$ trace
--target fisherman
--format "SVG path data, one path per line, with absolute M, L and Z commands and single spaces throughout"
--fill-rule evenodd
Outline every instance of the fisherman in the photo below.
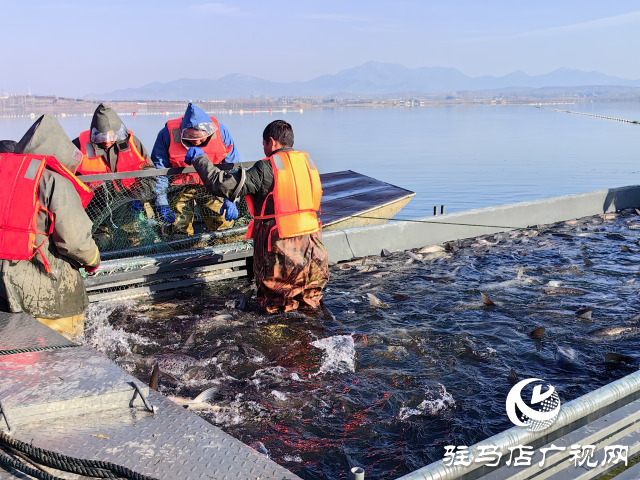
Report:
M 241 161 L 231 136 L 225 126 L 221 124 L 213 117 L 208 116 L 202 109 L 190 103 L 182 117 L 169 120 L 159 133 L 151 155 L 152 160 L 157 168 L 185 167 L 185 156 L 189 148 L 197 146 L 207 155 L 211 163 L 235 163 Z M 180 174 L 173 178 L 172 185 L 185 185 L 172 196 L 170 203 L 167 198 L 168 178 L 158 177 L 156 207 L 163 221 L 167 223 L 173 223 L 173 233 L 193 235 L 194 231 L 193 226 L 194 208 L 196 204 L 204 219 L 205 224 L 211 232 L 232 227 L 234 221 L 239 215 L 235 204 L 227 199 L 217 198 L 209 195 L 196 174 Z
M 81 151 L 84 157 L 77 170 L 77 174 L 84 175 L 104 174 L 114 172 L 126 172 L 139 171 L 146 167 L 153 168 L 154 166 L 148 154 L 141 141 L 128 129 L 115 111 L 111 108 L 101 103 L 96 109 L 91 122 L 90 129 L 83 132 L 72 142 Z
M 95 109 L 89 130 L 83 132 L 72 142 L 83 153 L 83 159 L 76 172 L 80 175 L 92 175 L 116 172 L 132 172 L 154 167 L 149 155 L 141 141 L 128 129 L 115 111 L 102 103 Z M 95 191 L 96 195 L 88 210 L 90 217 L 98 216 L 111 202 L 110 196 L 126 193 L 130 197 L 137 198 L 129 203 L 130 212 L 125 212 L 125 219 L 119 222 L 119 229 L 126 234 L 129 246 L 138 246 L 141 242 L 139 228 L 140 222 L 145 222 L 143 197 L 150 196 L 153 186 L 145 193 L 144 185 L 134 179 L 122 179 L 117 182 L 91 182 L 87 184 Z M 109 247 L 114 237 L 113 227 L 111 219 L 95 228 L 94 237 L 103 249 Z M 106 189 L 116 190 L 107 192 Z M 101 185 L 105 188 L 98 189 Z
M 73 174 L 82 159 L 82 153 L 75 148 L 56 119 L 50 115 L 42 115 L 31 127 L 18 143 L 14 153 L 0 153 L 0 185 L 15 185 L 0 191 L 0 309 L 9 312 L 24 312 L 35 317 L 46 325 L 73 340 L 82 334 L 84 325 L 83 313 L 88 301 L 79 268 L 83 267 L 88 274 L 94 272 L 100 264 L 100 254 L 91 234 L 91 222 L 84 210 L 92 197 L 91 190 Z
M 302 303 L 305 307 L 318 308 L 322 298 L 322 289 L 329 279 L 327 251 L 321 240 L 321 226 L 316 213 L 320 208 L 322 192 L 319 173 L 308 154 L 293 149 L 294 137 L 291 125 L 281 119 L 268 124 L 263 133 L 263 149 L 267 157 L 246 171 L 242 169 L 223 172 L 210 162 L 205 152 L 199 147 L 190 148 L 185 158 L 185 163 L 193 165 L 203 181 L 206 188 L 214 195 L 223 196 L 232 201 L 244 195 L 253 219 L 248 228 L 247 237 L 254 239 L 254 271 L 258 292 L 259 305 L 269 313 L 294 310 Z

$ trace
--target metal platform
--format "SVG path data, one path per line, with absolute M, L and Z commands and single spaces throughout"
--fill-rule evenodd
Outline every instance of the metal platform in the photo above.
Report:
M 126 466 L 138 472 L 161 479 L 295 479 L 299 478 L 251 448 L 145 386 L 104 357 L 88 347 L 76 346 L 30 317 L 23 314 L 0 313 L 0 346 L 5 354 L 0 356 L 0 400 L 12 426 L 14 437 L 38 447 L 81 458 L 105 460 Z M 144 405 L 134 385 L 146 396 L 149 403 L 158 409 L 152 414 Z M 0 468 L 0 479 L 27 478 L 18 476 Z M 12 350 L 25 349 L 31 346 L 42 350 L 36 352 L 6 353 Z M 7 431 L 7 426 L 0 414 L 0 430 Z

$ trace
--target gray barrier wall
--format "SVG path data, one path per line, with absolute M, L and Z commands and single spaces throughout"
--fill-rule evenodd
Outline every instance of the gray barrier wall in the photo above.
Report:
M 513 229 L 545 224 L 604 213 L 614 212 L 621 209 L 640 206 L 640 186 L 628 186 L 614 189 L 607 189 L 546 199 L 471 210 L 439 216 L 426 217 L 417 222 L 390 221 L 384 224 L 330 232 L 323 234 L 323 241 L 328 250 L 330 261 L 337 262 L 370 255 L 379 255 L 383 248 L 390 251 L 411 249 L 445 242 L 451 240 L 473 237 L 507 231 Z M 454 223 L 468 225 L 451 225 L 446 222 Z

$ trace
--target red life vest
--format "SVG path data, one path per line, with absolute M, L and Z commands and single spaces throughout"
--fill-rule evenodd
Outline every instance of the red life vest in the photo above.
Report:
M 79 135 L 80 149 L 83 155 L 83 159 L 76 171 L 77 174 L 84 175 L 89 175 L 111 173 L 110 164 L 109 166 L 102 156 L 96 156 L 95 149 L 90 140 L 90 131 L 88 130 L 83 132 Z M 141 155 L 136 146 L 132 132 L 128 130 L 128 151 L 119 151 L 116 163 L 116 172 L 128 172 L 139 171 L 147 164 L 147 160 Z M 121 184 L 128 189 L 135 183 L 136 179 L 121 179 Z M 88 185 L 94 190 L 103 183 L 99 181 L 97 182 L 89 182 Z
M 322 190 L 319 173 L 313 161 L 307 153 L 292 150 L 278 152 L 265 160 L 270 161 L 273 170 L 274 184 L 272 192 L 265 198 L 260 215 L 256 215 L 252 195 L 245 196 L 249 212 L 254 218 L 259 220 L 275 218 L 276 224 L 273 228 L 277 228 L 280 239 L 315 233 L 320 230 L 321 224 L 317 217 L 317 213 L 320 209 Z M 274 214 L 270 215 L 263 214 L 269 195 L 273 195 L 274 209 Z M 253 237 L 254 220 L 250 220 L 245 241 Z M 270 236 L 268 250 L 271 249 Z
M 170 162 L 173 168 L 186 167 L 184 159 L 188 150 L 182 142 L 182 136 L 181 125 L 183 116 L 166 122 L 166 126 L 170 135 L 170 145 L 168 151 Z M 233 147 L 233 144 L 226 146 L 221 137 L 218 121 L 214 117 L 210 117 L 214 125 L 215 129 L 206 146 L 199 145 L 212 163 L 217 164 L 222 163 Z M 198 174 L 181 174 L 175 176 L 172 185 L 187 183 L 194 183 L 201 184 L 202 182 Z
M 48 236 L 53 232 L 55 217 L 39 201 L 39 194 L 38 190 L 41 178 L 45 168 L 50 169 L 72 182 L 80 197 L 83 208 L 87 206 L 93 196 L 91 190 L 53 156 L 25 154 L 0 154 L 0 185 L 4 185 L 0 192 L 0 258 L 7 260 L 31 260 L 38 251 L 40 253 L 46 272 L 50 272 L 49 266 L 40 249 L 44 243 L 36 245 L 36 234 Z M 39 211 L 47 212 L 50 218 L 50 226 L 48 232 L 37 232 L 37 223 Z

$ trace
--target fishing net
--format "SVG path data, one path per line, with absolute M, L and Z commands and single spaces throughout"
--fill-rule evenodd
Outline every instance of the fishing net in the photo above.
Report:
M 103 259 L 108 259 L 167 253 L 243 241 L 251 217 L 243 197 L 236 203 L 240 215 L 235 221 L 227 222 L 219 213 L 223 199 L 211 195 L 192 173 L 174 175 L 133 178 L 86 182 L 95 194 L 86 211 L 93 223 L 92 234 L 99 248 Z M 176 219 L 172 224 L 168 221 L 166 207 L 170 208 Z M 164 218 L 160 206 L 166 204 Z

